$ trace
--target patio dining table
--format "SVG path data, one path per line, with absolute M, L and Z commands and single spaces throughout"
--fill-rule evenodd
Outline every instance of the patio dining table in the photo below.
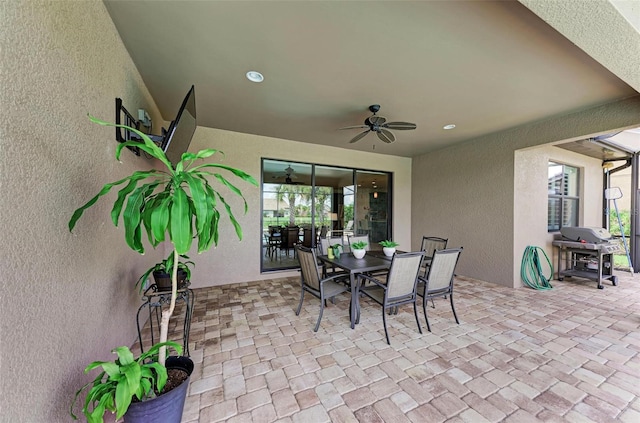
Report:
M 326 255 L 319 255 L 318 259 L 327 264 L 349 272 L 351 291 L 351 311 L 350 315 L 351 325 L 351 329 L 355 329 L 355 323 L 357 315 L 358 301 L 356 293 L 356 285 L 357 275 L 362 273 L 379 271 L 389 269 L 391 262 L 391 258 L 376 254 L 371 254 L 368 252 L 363 258 L 359 259 L 355 258 L 351 253 L 342 253 L 339 258 L 330 258 Z

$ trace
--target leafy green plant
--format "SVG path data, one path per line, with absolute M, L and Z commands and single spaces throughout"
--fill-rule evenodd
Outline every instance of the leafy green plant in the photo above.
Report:
M 400 245 L 396 242 L 389 240 L 384 240 L 379 242 L 380 245 L 386 248 L 393 248 L 398 246 Z
M 104 361 L 96 361 L 90 364 L 83 371 L 87 373 L 101 366 L 102 371 L 93 381 L 88 383 L 77 391 L 69 412 L 75 421 L 78 417 L 73 413 L 73 409 L 81 393 L 90 387 L 86 397 L 82 411 L 89 423 L 103 423 L 104 414 L 108 411 L 116 413 L 116 419 L 120 419 L 127 411 L 134 397 L 141 401 L 152 397 L 162 392 L 168 378 L 166 368 L 158 363 L 158 355 L 160 348 L 172 347 L 179 356 L 182 352 L 182 347 L 173 341 L 156 344 L 148 351 L 135 358 L 127 346 L 117 347 L 111 351 L 119 357 L 112 362 Z
M 169 274 L 173 270 L 174 254 L 172 251 L 168 257 L 147 270 L 138 280 L 135 285 L 139 287 L 140 293 L 144 289 L 145 283 L 151 274 L 157 271 Z M 191 276 L 191 270 L 188 265 L 195 266 L 194 262 L 189 260 L 189 257 L 185 255 L 180 255 L 179 257 L 188 261 L 178 261 L 178 271 L 182 271 L 186 273 L 186 280 L 190 280 Z
M 242 239 L 242 229 L 225 198 L 209 182 L 209 178 L 214 180 L 244 201 L 244 213 L 248 210 L 247 202 L 241 191 L 217 170 L 227 171 L 246 182 L 258 187 L 257 181 L 244 171 L 218 163 L 209 163 L 194 165 L 197 160 L 208 158 L 217 153 L 224 154 L 215 149 L 205 149 L 194 153 L 186 152 L 174 168 L 163 152 L 147 135 L 132 127 L 104 122 L 89 115 L 91 121 L 100 125 L 125 128 L 139 136 L 144 142 L 131 141 L 120 143 L 116 149 L 116 159 L 119 160 L 122 149 L 130 146 L 137 147 L 164 165 L 164 170 L 136 171 L 131 175 L 117 181 L 105 184 L 98 194 L 74 212 L 69 222 L 69 231 L 73 229 L 83 213 L 116 186 L 124 185 L 119 191 L 111 212 L 112 222 L 117 226 L 121 213 L 124 226 L 126 244 L 136 252 L 144 253 L 142 235 L 145 231 L 148 241 L 154 248 L 167 239 L 173 244 L 174 263 L 179 263 L 179 256 L 190 251 L 192 240 L 197 239 L 198 253 L 208 250 L 213 245 L 217 245 L 219 240 L 218 228 L 220 219 L 219 204 L 223 206 L 240 240 Z M 172 268 L 172 292 L 170 305 L 162 314 L 160 329 L 160 343 L 167 341 L 169 321 L 175 307 L 178 265 Z M 159 353 L 159 362 L 164 366 L 167 348 L 162 347 Z
M 364 249 L 367 245 L 367 243 L 363 241 L 357 241 L 351 244 L 351 248 L 354 250 L 360 250 Z

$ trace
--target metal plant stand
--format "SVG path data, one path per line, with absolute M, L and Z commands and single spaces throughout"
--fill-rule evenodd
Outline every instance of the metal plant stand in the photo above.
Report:
M 140 313 L 147 307 L 149 315 L 149 321 L 151 336 L 151 345 L 155 344 L 156 330 L 159 331 L 162 308 L 164 306 L 169 306 L 171 299 L 171 290 L 158 291 L 156 285 L 154 284 L 146 289 L 142 297 L 143 303 L 139 308 L 137 313 L 136 320 L 141 353 L 143 353 L 144 349 L 140 321 Z M 189 288 L 190 282 L 187 281 L 185 286 L 177 290 L 176 304 L 183 301 L 185 305 L 184 325 L 183 332 L 183 356 L 190 356 L 188 341 L 189 341 L 190 326 L 195 297 L 193 290 Z

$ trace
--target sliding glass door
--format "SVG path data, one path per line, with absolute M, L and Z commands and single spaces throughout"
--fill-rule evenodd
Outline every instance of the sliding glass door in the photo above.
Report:
M 315 247 L 320 237 L 339 237 L 346 245 L 349 235 L 357 234 L 370 234 L 372 244 L 390 237 L 390 204 L 387 199 L 390 183 L 390 175 L 383 172 L 373 172 L 340 167 L 263 159 L 262 172 L 262 271 L 279 270 L 299 267 L 294 247 L 300 245 Z
M 374 245 L 383 240 L 391 238 L 391 226 L 390 213 L 391 207 L 389 191 L 390 181 L 390 174 L 380 172 L 362 171 L 358 170 L 356 173 L 356 196 L 354 216 L 356 223 L 356 233 L 369 235 L 370 243 Z

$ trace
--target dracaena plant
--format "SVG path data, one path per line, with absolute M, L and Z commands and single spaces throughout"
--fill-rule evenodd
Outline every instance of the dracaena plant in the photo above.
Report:
M 221 193 L 210 184 L 210 180 L 217 181 L 217 185 L 223 187 L 244 201 L 244 214 L 248 209 L 246 199 L 239 188 L 232 184 L 220 171 L 225 171 L 257 187 L 257 181 L 244 171 L 219 163 L 195 164 L 199 160 L 223 153 L 215 149 L 204 149 L 195 153 L 185 152 L 174 168 L 163 152 L 147 135 L 134 128 L 110 123 L 89 116 L 91 121 L 101 125 L 125 128 L 141 137 L 143 143 L 132 141 L 121 143 L 116 148 L 117 161 L 123 149 L 130 146 L 137 147 L 165 165 L 163 170 L 138 171 L 120 180 L 105 184 L 98 194 L 74 212 L 69 222 L 69 231 L 73 229 L 84 212 L 115 187 L 121 186 L 111 212 L 112 221 L 116 227 L 122 214 L 126 244 L 139 253 L 144 254 L 143 231 L 147 236 L 148 241 L 154 248 L 167 239 L 173 246 L 173 263 L 178 263 L 180 255 L 185 254 L 190 250 L 193 238 L 197 240 L 198 253 L 208 250 L 213 245 L 217 245 L 219 240 L 219 225 L 221 214 L 218 208 L 223 207 L 239 239 L 242 240 L 242 230 L 229 205 Z M 172 267 L 172 294 L 169 308 L 162 312 L 160 343 L 167 340 L 169 320 L 175 307 L 178 265 Z M 164 366 L 166 355 L 166 347 L 160 349 L 159 360 Z
M 81 394 L 88 389 L 82 411 L 89 423 L 102 423 L 104 415 L 107 411 L 116 412 L 116 419 L 120 419 L 127 411 L 134 397 L 139 401 L 154 397 L 157 393 L 161 393 L 168 379 L 167 369 L 156 360 L 160 349 L 167 346 L 175 349 L 178 354 L 182 354 L 182 347 L 173 341 L 156 344 L 148 351 L 135 358 L 127 346 L 117 347 L 111 351 L 119 357 L 113 361 L 96 361 L 90 364 L 83 370 L 86 374 L 97 368 L 103 368 L 93 381 L 88 383 L 77 391 L 69 411 L 74 420 L 78 418 L 73 411 L 74 407 Z

